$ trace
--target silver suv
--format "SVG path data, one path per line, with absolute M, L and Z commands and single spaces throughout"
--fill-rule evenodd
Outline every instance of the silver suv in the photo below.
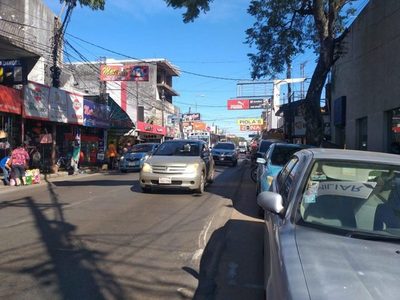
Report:
M 205 142 L 197 140 L 171 140 L 163 142 L 153 154 L 145 162 L 140 172 L 139 181 L 143 192 L 149 192 L 154 188 L 175 188 L 192 190 L 198 193 L 203 193 L 206 183 L 211 183 L 214 179 L 214 162 L 210 150 Z

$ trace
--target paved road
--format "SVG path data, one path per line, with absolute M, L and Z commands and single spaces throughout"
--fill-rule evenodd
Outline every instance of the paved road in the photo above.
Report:
M 200 196 L 185 192 L 173 191 L 145 194 L 140 192 L 137 173 L 120 174 L 116 173 L 87 175 L 59 178 L 38 186 L 1 189 L 0 197 L 0 298 L 5 299 L 242 299 L 262 299 L 262 222 L 257 218 L 253 184 L 250 180 L 247 162 L 242 162 L 236 168 L 218 167 L 217 177 L 214 183 L 206 189 L 206 193 Z

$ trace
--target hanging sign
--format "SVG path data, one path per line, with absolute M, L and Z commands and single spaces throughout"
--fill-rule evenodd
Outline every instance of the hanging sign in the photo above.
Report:
M 83 125 L 83 96 L 78 94 L 72 93 L 67 93 L 66 96 L 67 99 L 68 123 L 74 124 Z
M 50 91 L 49 87 L 36 83 L 30 82 L 24 86 L 24 111 L 25 117 L 45 120 L 49 120 L 49 95 Z
M 103 81 L 149 81 L 149 67 L 144 65 L 101 65 L 100 70 L 100 80 Z
M 66 91 L 53 87 L 50 88 L 49 105 L 49 118 L 51 121 L 63 123 L 67 123 L 68 121 L 68 108 Z
M 0 86 L 0 111 L 5 112 L 17 114 L 21 114 L 21 108 L 22 102 L 21 91 L 1 85 Z

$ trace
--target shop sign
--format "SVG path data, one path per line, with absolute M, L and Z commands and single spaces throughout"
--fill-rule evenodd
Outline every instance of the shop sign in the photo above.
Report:
M 24 113 L 26 117 L 36 118 L 38 119 L 49 120 L 49 98 L 50 88 L 46 86 L 36 83 L 30 82 L 24 86 Z
M 194 122 L 192 123 L 193 127 L 193 130 L 202 131 L 206 131 L 207 126 L 206 123 L 200 122 Z
M 149 81 L 149 67 L 141 65 L 101 65 L 100 70 L 100 80 L 103 81 Z
M 187 122 L 199 120 L 201 119 L 201 117 L 200 113 L 187 113 L 182 115 L 182 120 L 185 122 Z
M 21 60 L 15 59 L 11 59 L 13 60 L 0 60 L 0 83 L 9 85 L 20 84 L 24 82 L 24 69 Z
M 227 105 L 228 110 L 245 110 L 249 109 L 249 100 L 247 99 L 229 99 Z
M 263 125 L 264 122 L 262 118 L 249 118 L 245 119 L 240 119 L 236 122 L 238 122 L 238 125 Z
M 240 131 L 261 131 L 263 126 L 261 125 L 240 125 Z
M 72 93 L 67 93 L 66 95 L 67 99 L 68 123 L 72 123 L 76 124 L 83 125 L 83 96 L 78 94 Z
M 49 120 L 56 122 L 64 123 L 68 123 L 68 112 L 67 95 L 66 91 L 53 87 L 50 88 L 49 105 Z
M 109 127 L 108 112 L 108 106 L 103 104 L 100 104 L 84 98 L 83 101 L 83 125 L 86 126 L 90 127 L 107 128 Z
M 145 133 L 161 135 L 165 136 L 166 134 L 166 128 L 158 125 L 150 124 L 144 122 L 138 121 L 137 124 L 136 130 L 140 132 L 144 132 Z
M 22 104 L 21 91 L 1 85 L 0 86 L 0 111 L 5 112 L 17 114 L 21 114 L 21 106 Z

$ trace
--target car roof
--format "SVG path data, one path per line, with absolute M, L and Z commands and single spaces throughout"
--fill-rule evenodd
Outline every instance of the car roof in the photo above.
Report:
M 306 153 L 311 156 L 315 159 L 322 159 L 345 160 L 349 160 L 365 162 L 380 163 L 389 164 L 400 165 L 400 156 L 396 154 L 391 154 L 379 152 L 365 151 L 342 149 L 313 148 L 309 148 L 299 151 L 302 153 Z

